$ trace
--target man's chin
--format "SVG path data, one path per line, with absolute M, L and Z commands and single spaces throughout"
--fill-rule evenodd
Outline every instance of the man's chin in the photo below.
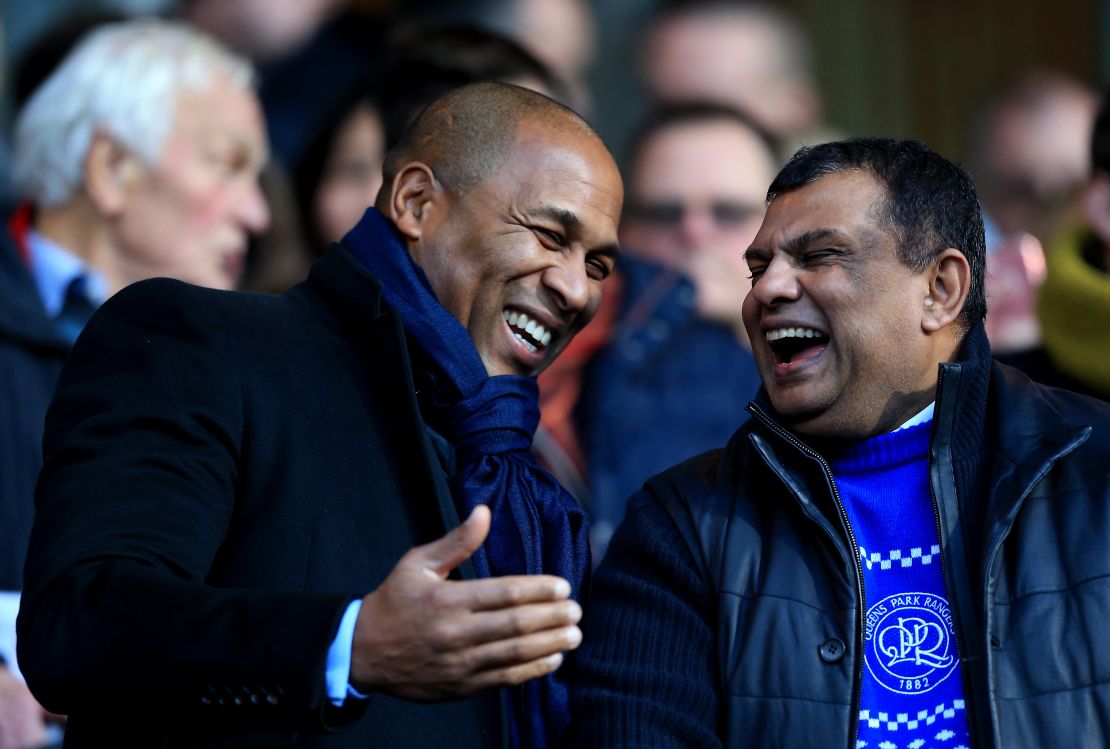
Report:
M 836 436 L 835 417 L 830 414 L 831 404 L 824 401 L 805 401 L 795 398 L 786 398 L 769 393 L 770 399 L 780 422 L 796 434 L 807 437 L 822 438 Z

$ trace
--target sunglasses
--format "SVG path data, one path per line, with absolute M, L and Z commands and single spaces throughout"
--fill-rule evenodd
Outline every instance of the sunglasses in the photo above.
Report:
M 715 200 L 707 203 L 690 205 L 679 201 L 652 201 L 633 204 L 628 207 L 627 212 L 630 217 L 659 228 L 674 229 L 680 227 L 688 212 L 705 210 L 718 228 L 725 229 L 735 228 L 762 217 L 765 211 L 765 206 L 761 204 L 721 200 Z

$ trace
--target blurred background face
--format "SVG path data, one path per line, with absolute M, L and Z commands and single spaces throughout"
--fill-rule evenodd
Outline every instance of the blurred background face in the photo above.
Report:
M 355 109 L 338 131 L 327 159 L 314 202 L 314 217 L 320 238 L 327 242 L 337 241 L 358 222 L 367 208 L 373 204 L 382 183 L 382 169 L 385 147 L 384 129 L 380 116 L 368 103 Z
M 512 35 L 562 80 L 569 89 L 569 106 L 582 114 L 588 112 L 591 105 L 584 81 L 586 70 L 594 58 L 596 43 L 596 28 L 589 4 L 583 0 L 515 0 L 513 14 L 514 26 Z
M 711 101 L 737 108 L 753 118 L 768 131 L 785 140 L 817 127 L 821 113 L 816 90 L 804 71 L 803 62 L 795 59 L 789 41 L 772 23 L 753 15 L 725 13 L 673 18 L 652 29 L 645 48 L 644 73 L 647 85 L 654 96 L 663 101 Z
M 174 125 L 165 141 L 159 161 L 137 177 L 118 221 L 120 260 L 130 278 L 166 276 L 214 288 L 233 289 L 242 273 L 249 234 L 262 232 L 269 226 L 269 210 L 260 190 L 258 176 L 268 154 L 261 113 L 254 94 L 221 78 L 205 91 L 186 91 L 179 96 Z
M 738 326 L 742 301 L 751 285 L 743 255 L 757 231 L 764 214 L 766 191 L 776 172 L 776 164 L 766 145 L 752 131 L 733 121 L 713 120 L 666 127 L 647 139 L 638 152 L 628 183 L 629 197 L 621 230 L 623 251 L 669 266 L 689 276 L 697 288 L 699 309 L 703 316 Z
M 189 0 L 184 5 L 184 15 L 190 22 L 212 34 L 234 48 L 261 62 L 272 60 L 290 52 L 306 41 L 316 28 L 342 4 L 338 0 Z
M 993 114 L 982 138 L 980 154 L 980 192 L 985 207 L 1003 235 L 1029 232 L 1046 245 L 1073 219 L 1078 205 L 1077 197 L 1090 172 L 1089 147 L 1098 101 L 1094 94 L 1067 80 L 1055 81 L 1050 79 L 1039 84 L 1031 82 L 1023 98 L 1016 94 Z

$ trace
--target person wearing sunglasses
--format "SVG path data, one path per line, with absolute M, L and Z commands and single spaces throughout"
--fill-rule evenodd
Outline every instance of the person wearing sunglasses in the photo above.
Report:
M 741 321 L 741 304 L 751 285 L 742 254 L 757 231 L 765 211 L 765 190 L 777 170 L 777 149 L 769 137 L 741 112 L 715 104 L 666 105 L 644 123 L 633 140 L 626 177 L 629 194 L 621 227 L 622 257 L 618 267 L 623 287 L 617 320 L 608 346 L 592 361 L 586 376 L 578 412 L 580 432 L 590 476 L 595 555 L 598 560 L 613 529 L 623 515 L 625 500 L 647 477 L 680 460 L 724 443 L 746 416 L 744 406 L 759 384 Z

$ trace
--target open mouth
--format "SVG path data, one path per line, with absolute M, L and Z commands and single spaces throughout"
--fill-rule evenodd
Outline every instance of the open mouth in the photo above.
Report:
M 529 317 L 525 313 L 514 310 L 507 309 L 503 311 L 503 317 L 514 335 L 529 352 L 536 352 L 543 351 L 551 342 L 553 335 L 544 325 Z
M 775 358 L 776 364 L 782 365 L 799 364 L 816 358 L 824 351 L 830 340 L 829 336 L 822 331 L 813 328 L 801 327 L 789 327 L 772 329 L 765 331 L 765 338 L 768 343 Z

